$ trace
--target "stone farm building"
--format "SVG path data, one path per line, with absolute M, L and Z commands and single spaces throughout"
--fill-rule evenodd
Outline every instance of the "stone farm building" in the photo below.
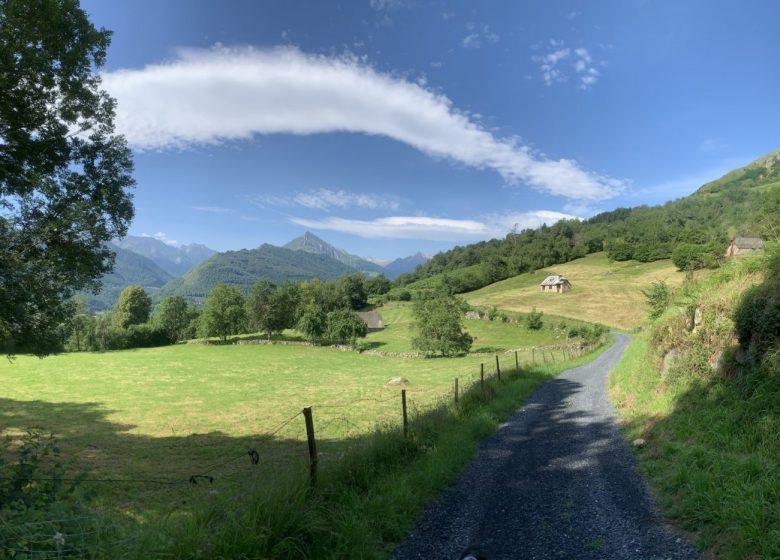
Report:
M 571 284 L 565 277 L 557 275 L 550 275 L 540 284 L 541 292 L 549 292 L 560 293 L 570 291 L 572 288 Z
M 763 240 L 759 238 L 740 237 L 736 237 L 730 241 L 726 253 L 726 257 L 731 257 L 749 254 L 755 251 L 763 248 L 764 244 Z
M 376 311 L 366 311 L 364 312 L 356 312 L 356 315 L 364 321 L 367 325 L 369 331 L 375 331 L 384 329 L 384 324 L 380 314 Z

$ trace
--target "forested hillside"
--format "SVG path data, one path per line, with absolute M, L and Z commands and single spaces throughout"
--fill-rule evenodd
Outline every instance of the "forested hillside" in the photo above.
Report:
M 717 257 L 724 251 L 728 239 L 734 235 L 767 236 L 780 210 L 780 149 L 703 186 L 690 196 L 653 207 L 620 208 L 583 221 L 567 220 L 537 229 L 508 234 L 504 239 L 477 243 L 438 254 L 413 273 L 401 276 L 397 283 L 404 285 L 430 278 L 429 282 L 447 282 L 455 292 L 470 291 L 514 275 L 562 263 L 599 251 L 605 251 L 610 259 L 619 261 L 634 260 L 648 262 L 671 258 L 674 250 L 682 244 L 692 246 L 694 250 Z
M 220 282 L 238 286 L 245 292 L 259 279 L 267 279 L 278 284 L 286 280 L 295 281 L 315 278 L 326 279 L 333 279 L 345 274 L 354 273 L 354 269 L 328 256 L 301 251 L 296 251 L 266 244 L 256 249 L 217 253 L 184 275 L 169 282 L 161 291 L 161 296 L 181 295 L 193 303 L 201 304 L 210 290 Z
M 139 285 L 145 288 L 148 292 L 153 293 L 167 283 L 173 277 L 151 260 L 132 251 L 124 249 L 113 244 L 109 244 L 111 250 L 116 253 L 115 265 L 113 271 L 102 278 L 102 288 L 98 294 L 83 291 L 78 294 L 84 298 L 89 308 L 94 312 L 104 311 L 113 308 L 121 291 L 129 285 Z

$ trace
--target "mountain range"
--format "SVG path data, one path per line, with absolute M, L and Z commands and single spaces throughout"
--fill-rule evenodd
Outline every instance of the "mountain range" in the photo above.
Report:
M 392 279 L 403 273 L 411 272 L 427 258 L 420 254 L 390 262 L 386 267 L 333 246 L 309 231 L 281 247 L 264 244 L 257 248 L 236 251 L 218 252 L 199 244 L 173 246 L 152 237 L 128 236 L 111 244 L 111 248 L 116 254 L 114 270 L 102 278 L 103 288 L 98 294 L 80 292 L 92 311 L 99 312 L 113 308 L 122 290 L 129 285 L 140 285 L 157 301 L 168 295 L 180 295 L 194 303 L 202 303 L 210 290 L 219 282 L 236 285 L 246 291 L 257 279 L 264 278 L 277 283 L 313 279 L 332 279 L 345 274 L 360 272 L 368 276 L 383 274 Z

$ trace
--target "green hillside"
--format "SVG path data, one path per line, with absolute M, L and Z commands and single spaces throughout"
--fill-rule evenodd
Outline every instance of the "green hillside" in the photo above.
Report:
M 129 285 L 139 285 L 145 288 L 150 294 L 154 294 L 173 277 L 151 260 L 132 251 L 110 244 L 111 250 L 116 253 L 115 265 L 113 271 L 102 278 L 102 288 L 98 294 L 83 291 L 78 294 L 84 298 L 89 308 L 94 312 L 104 311 L 113 308 L 122 290 Z
M 611 262 L 604 253 L 597 253 L 567 263 L 529 273 L 522 274 L 490 285 L 476 291 L 465 294 L 465 299 L 472 305 L 491 306 L 514 311 L 527 312 L 535 308 L 546 313 L 627 329 L 637 326 L 647 315 L 645 298 L 641 290 L 645 289 L 653 282 L 663 281 L 672 286 L 680 285 L 685 277 L 668 259 L 645 264 L 635 261 Z M 538 285 L 545 277 L 552 274 L 563 275 L 572 283 L 572 291 L 564 293 L 542 293 Z
M 776 225 L 777 216 L 780 211 L 780 149 L 705 185 L 690 196 L 653 207 L 618 208 L 586 220 L 564 220 L 550 226 L 508 234 L 505 239 L 488 241 L 457 248 L 436 255 L 413 273 L 401 277 L 398 284 L 416 286 L 418 281 L 439 277 L 434 283 L 444 280 L 456 293 L 468 292 L 506 278 L 552 266 L 603 251 L 613 260 L 651 262 L 670 258 L 675 247 L 682 243 L 698 245 L 717 255 L 733 235 L 768 236 Z
M 334 279 L 344 274 L 355 273 L 354 269 L 330 257 L 323 255 L 277 247 L 268 244 L 264 244 L 257 249 L 233 251 L 217 253 L 181 277 L 172 280 L 164 286 L 160 293 L 160 297 L 171 295 L 181 295 L 193 303 L 199 304 L 203 302 L 209 291 L 220 282 L 238 286 L 246 292 L 258 279 L 267 279 L 278 284 L 284 281 L 297 281 L 315 278 L 326 279 Z

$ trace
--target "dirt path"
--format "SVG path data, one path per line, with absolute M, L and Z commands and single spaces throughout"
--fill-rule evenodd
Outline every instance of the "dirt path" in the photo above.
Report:
M 468 548 L 488 560 L 513 559 L 628 559 L 645 560 L 694 559 L 698 556 L 686 541 L 667 527 L 657 512 L 642 480 L 635 472 L 632 454 L 615 422 L 614 412 L 606 396 L 607 378 L 630 341 L 628 337 L 618 334 L 616 343 L 590 364 L 569 370 L 539 388 L 531 397 L 497 432 L 482 444 L 476 457 L 458 481 L 425 510 L 407 538 L 395 551 L 396 559 L 458 559 Z

